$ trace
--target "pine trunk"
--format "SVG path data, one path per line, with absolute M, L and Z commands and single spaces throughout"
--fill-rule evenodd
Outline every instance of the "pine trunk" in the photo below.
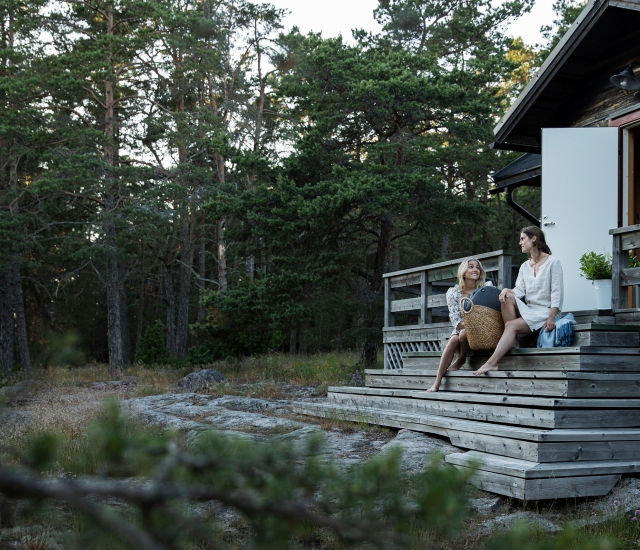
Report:
M 141 259 L 140 276 L 138 297 L 137 310 L 137 328 L 136 333 L 135 354 L 139 353 L 140 343 L 143 334 L 144 324 L 144 310 L 145 288 L 146 279 L 145 272 L 144 256 L 145 248 L 144 241 L 141 246 Z
M 187 354 L 188 322 L 189 320 L 189 304 L 193 257 L 192 246 L 192 240 L 193 228 L 186 218 L 181 229 L 180 275 L 178 317 L 176 335 L 176 357 L 181 358 L 185 358 Z
M 107 248 L 108 254 L 106 284 L 107 290 L 107 315 L 108 323 L 107 330 L 109 361 L 109 375 L 111 379 L 120 378 L 124 371 L 124 360 L 122 335 L 120 277 L 118 264 L 116 256 L 116 231 L 115 224 L 108 218 L 105 226 L 107 237 Z M 109 193 L 106 197 L 106 203 L 107 209 L 115 207 L 115 197 Z
M 122 339 L 123 351 L 123 362 L 125 366 L 130 366 L 132 363 L 132 349 L 131 342 L 130 327 L 126 294 L 122 288 L 121 290 L 120 302 L 121 314 L 120 313 L 121 321 Z
M 388 271 L 390 254 L 394 227 L 394 216 L 391 210 L 381 220 L 381 224 L 378 239 L 374 271 L 372 275 L 370 288 L 374 302 L 365 322 L 365 338 L 362 347 L 360 361 L 365 367 L 370 368 L 374 367 L 377 362 L 377 356 L 380 337 L 379 332 L 379 326 L 381 315 L 378 315 L 378 304 L 382 305 L 383 277 L 384 273 Z
M 111 169 L 115 164 L 118 155 L 116 139 L 115 88 L 117 77 L 111 74 L 105 81 L 104 116 L 104 130 L 107 143 L 104 148 L 104 159 L 106 167 L 104 201 L 105 205 L 104 220 L 103 224 L 106 237 L 107 251 L 107 274 L 106 278 L 107 296 L 107 330 L 109 361 L 109 375 L 111 379 L 120 378 L 124 372 L 124 363 L 121 314 L 122 310 L 119 266 L 118 259 L 117 231 L 115 222 L 117 203 L 116 193 L 117 187 Z M 108 5 L 106 13 L 107 34 L 112 37 L 115 28 L 113 12 L 113 5 Z M 109 62 L 112 62 L 112 53 L 109 48 L 107 54 Z
M 26 374 L 30 378 L 32 375 L 32 368 L 29 350 L 26 322 L 26 317 L 25 312 L 19 261 L 14 259 L 13 280 L 13 293 L 16 322 L 18 346 L 20 362 Z
M 14 365 L 14 326 L 13 303 L 13 275 L 11 270 L 0 273 L 0 372 L 5 374 L 11 371 Z
M 167 350 L 171 356 L 175 356 L 175 305 L 173 285 L 170 268 L 167 264 L 165 267 L 164 282 L 164 287 L 166 310 L 166 330 L 165 341 Z
M 206 318 L 205 310 L 202 301 L 204 293 L 206 289 L 205 281 L 206 277 L 206 245 L 204 237 L 204 230 L 199 247 L 199 272 L 200 284 L 198 306 L 197 321 L 201 324 L 205 322 Z
M 226 224 L 226 218 L 221 218 L 217 223 L 218 251 L 218 290 L 221 292 L 225 292 L 227 288 L 227 273 L 226 250 L 225 228 Z
M 295 328 L 290 329 L 289 353 L 290 355 L 294 355 L 296 354 L 297 344 L 297 332 Z

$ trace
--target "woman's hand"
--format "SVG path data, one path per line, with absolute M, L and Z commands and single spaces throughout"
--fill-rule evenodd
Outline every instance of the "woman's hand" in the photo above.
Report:
M 502 290 L 499 295 L 499 301 L 502 303 L 506 303 L 506 301 L 509 296 L 509 292 L 513 292 L 509 289 L 506 288 Z
M 546 332 L 550 332 L 555 329 L 555 313 L 551 315 L 550 315 L 546 321 L 544 325 Z

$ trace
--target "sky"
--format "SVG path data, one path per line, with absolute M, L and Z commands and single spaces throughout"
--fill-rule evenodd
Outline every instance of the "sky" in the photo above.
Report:
M 286 30 L 297 25 L 303 34 L 311 31 L 322 32 L 323 37 L 331 37 L 342 34 L 345 39 L 351 39 L 351 28 L 363 28 L 369 31 L 378 31 L 379 27 L 373 18 L 373 11 L 378 4 L 377 0 L 265 0 L 276 7 L 286 9 L 290 12 L 284 20 Z M 513 36 L 521 36 L 527 44 L 535 44 L 543 41 L 539 31 L 541 26 L 552 22 L 554 14 L 552 8 L 553 0 L 536 0 L 536 4 L 530 13 L 510 26 L 509 31 Z

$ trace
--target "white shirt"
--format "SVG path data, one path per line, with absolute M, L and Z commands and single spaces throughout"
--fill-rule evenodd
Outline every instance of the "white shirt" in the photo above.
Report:
M 521 265 L 515 287 L 513 290 L 516 297 L 524 300 L 526 304 L 533 306 L 541 306 L 549 309 L 555 307 L 561 310 L 563 302 L 563 274 L 561 264 L 559 260 L 550 255 L 544 263 L 539 266 L 537 276 L 535 276 L 533 268 L 528 260 Z

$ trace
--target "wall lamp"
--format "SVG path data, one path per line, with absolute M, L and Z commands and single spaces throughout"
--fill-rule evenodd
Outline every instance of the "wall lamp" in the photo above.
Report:
M 640 67 L 640 62 L 634 61 L 623 71 L 619 74 L 614 75 L 610 79 L 611 83 L 617 87 L 629 91 L 640 90 L 640 80 L 634 76 L 633 66 Z

